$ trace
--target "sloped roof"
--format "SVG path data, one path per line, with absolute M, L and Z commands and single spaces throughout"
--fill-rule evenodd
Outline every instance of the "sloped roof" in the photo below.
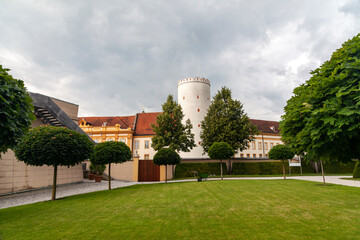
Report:
M 135 136 L 144 135 L 153 135 L 155 134 L 152 129 L 151 124 L 156 124 L 157 116 L 162 112 L 153 112 L 149 113 L 137 113 L 136 116 L 126 116 L 120 117 L 122 116 L 106 117 L 79 117 L 79 121 L 83 119 L 87 122 L 94 126 L 102 126 L 104 122 L 107 122 L 107 126 L 115 126 L 115 124 L 120 124 L 122 129 L 126 129 L 129 127 L 133 130 L 135 130 L 134 133 Z M 258 127 L 259 134 L 260 133 L 280 134 L 279 126 L 279 122 L 273 121 L 262 120 L 250 119 L 250 122 Z
M 250 119 L 250 121 L 252 124 L 257 126 L 258 128 L 259 133 L 267 133 L 278 134 L 280 133 L 279 126 L 279 122 L 274 121 L 260 120 Z
M 120 124 L 120 128 L 122 129 L 126 129 L 130 127 L 132 129 L 134 129 L 135 116 L 115 116 L 111 117 L 110 116 L 106 117 L 78 117 L 79 121 L 84 120 L 89 123 L 93 126 L 102 126 L 105 121 L 107 124 L 107 126 L 115 126 L 116 124 Z
M 137 116 L 136 122 L 135 131 L 134 135 L 153 135 L 155 134 L 152 129 L 151 124 L 156 124 L 156 121 L 158 114 L 161 114 L 161 112 L 154 112 L 152 113 L 138 113 Z

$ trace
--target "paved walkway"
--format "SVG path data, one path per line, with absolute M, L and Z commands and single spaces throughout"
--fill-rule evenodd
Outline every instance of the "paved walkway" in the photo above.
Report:
M 52 188 L 45 188 L 47 189 L 36 190 L 20 193 L 4 196 L 0 197 L 0 209 L 5 208 L 50 200 L 51 196 Z M 86 193 L 104 190 L 108 190 L 108 182 L 103 180 L 100 184 L 93 181 L 85 180 L 83 183 L 78 183 L 59 186 L 57 188 L 57 198 Z M 340 179 L 343 178 L 351 178 L 351 176 L 326 176 L 325 179 L 327 183 L 337 184 L 342 185 L 356 187 L 360 187 L 360 181 L 348 180 Z M 224 180 L 266 180 L 283 179 L 283 177 L 243 177 L 239 178 L 224 178 Z M 288 177 L 287 175 L 287 179 L 293 179 L 309 181 L 322 182 L 322 176 L 294 176 Z M 139 183 L 137 182 L 130 182 L 114 180 L 112 182 L 112 189 L 119 188 L 129 186 L 137 184 L 144 184 L 144 182 Z M 181 180 L 169 181 L 172 182 L 179 182 L 196 181 L 196 179 L 187 179 L 185 180 Z M 157 183 L 163 183 L 161 182 L 146 182 L 146 184 Z M 219 180 L 219 178 L 212 178 L 208 180 Z

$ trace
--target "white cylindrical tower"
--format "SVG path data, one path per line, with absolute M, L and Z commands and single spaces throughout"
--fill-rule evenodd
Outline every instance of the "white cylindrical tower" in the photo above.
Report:
M 197 146 L 189 152 L 180 152 L 180 156 L 183 158 L 199 159 L 200 158 L 208 158 L 207 154 L 203 155 L 203 149 L 201 146 L 200 131 L 201 133 L 201 122 L 204 118 L 207 112 L 208 108 L 210 104 L 210 80 L 203 78 L 196 77 L 194 78 L 189 78 L 183 79 L 178 81 L 178 104 L 181 105 L 184 115 L 183 123 L 189 118 L 193 126 L 192 133 L 194 133 L 194 139 Z

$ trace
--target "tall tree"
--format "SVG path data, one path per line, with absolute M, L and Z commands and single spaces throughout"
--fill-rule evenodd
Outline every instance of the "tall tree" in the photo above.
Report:
M 5 153 L 9 148 L 12 149 L 15 147 L 18 141 L 30 128 L 31 123 L 35 118 L 33 114 L 33 107 L 31 104 L 32 100 L 27 92 L 22 80 L 15 79 L 8 73 L 9 69 L 5 69 L 0 64 L 0 153 Z
M 103 142 L 96 145 L 94 149 L 94 153 L 91 159 L 91 162 L 97 165 L 108 164 L 108 172 L 109 182 L 108 187 L 110 191 L 111 189 L 111 163 L 122 163 L 130 160 L 131 158 L 131 151 L 129 147 L 124 143 L 122 142 L 111 141 L 107 142 Z
M 29 131 L 21 140 L 15 149 L 15 155 L 19 160 L 24 162 L 28 165 L 37 166 L 41 166 L 45 165 L 54 167 L 53 183 L 52 200 L 55 200 L 56 196 L 57 166 L 74 166 L 89 158 L 93 152 L 93 144 L 85 134 L 81 134 L 75 131 L 61 127 L 45 126 L 40 126 Z
M 331 59 L 325 62 L 318 68 L 311 72 L 311 78 L 305 83 L 294 89 L 294 96 L 289 99 L 284 109 L 285 113 L 280 124 L 282 138 L 284 142 L 291 145 L 295 149 L 297 154 L 306 154 L 312 157 L 307 159 L 317 159 L 323 167 L 323 162 L 327 162 L 335 160 L 348 161 L 351 159 L 359 159 L 360 155 L 360 55 L 360 33 L 358 35 L 344 43 L 341 48 L 335 51 L 332 55 Z
M 178 153 L 174 150 L 170 148 L 162 148 L 155 154 L 153 159 L 153 163 L 157 165 L 164 165 L 165 167 L 165 183 L 167 183 L 167 165 L 175 165 L 180 163 L 180 157 Z
M 286 180 L 285 165 L 284 160 L 291 159 L 294 157 L 294 154 L 292 150 L 289 146 L 280 144 L 282 145 L 277 145 L 272 148 L 269 152 L 269 158 L 275 160 L 280 160 L 282 161 L 283 173 L 284 180 Z
M 194 138 L 194 134 L 191 133 L 192 125 L 189 119 L 183 125 L 182 121 L 184 117 L 181 106 L 175 102 L 172 95 L 169 95 L 166 102 L 162 106 L 163 112 L 157 116 L 156 124 L 151 125 L 156 135 L 152 139 L 152 145 L 153 149 L 157 151 L 164 147 L 168 147 L 178 152 L 182 151 L 185 152 L 189 152 L 195 145 Z
M 222 181 L 223 179 L 223 174 L 222 161 L 228 159 L 229 159 L 234 155 L 234 151 L 230 145 L 228 143 L 224 142 L 216 142 L 209 148 L 208 153 L 208 154 L 210 158 L 220 160 L 221 178 Z M 231 164 L 230 161 L 229 164 Z
M 256 126 L 251 124 L 247 115 L 244 111 L 242 103 L 240 101 L 232 99 L 231 90 L 223 86 L 214 97 L 212 102 L 204 119 L 201 123 L 202 130 L 200 136 L 204 153 L 208 151 L 211 145 L 216 142 L 226 142 L 231 146 L 235 153 L 245 150 L 252 139 L 252 135 L 256 134 L 257 130 Z

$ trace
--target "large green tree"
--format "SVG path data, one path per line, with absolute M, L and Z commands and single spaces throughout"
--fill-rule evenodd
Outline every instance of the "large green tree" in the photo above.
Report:
M 91 159 L 92 163 L 97 165 L 108 164 L 108 171 L 109 183 L 108 181 L 109 190 L 111 190 L 111 163 L 123 163 L 130 160 L 131 158 L 131 151 L 130 149 L 125 143 L 121 142 L 114 141 L 110 141 L 108 142 L 103 142 L 96 145 L 94 149 L 94 154 Z
M 303 84 L 294 89 L 294 94 L 288 101 L 284 109 L 285 113 L 280 124 L 282 138 L 284 142 L 290 145 L 295 149 L 297 154 L 305 154 L 311 156 L 307 159 L 317 159 L 322 164 L 333 160 L 348 161 L 351 159 L 358 159 L 360 155 L 360 33 L 358 35 L 344 43 L 341 48 L 337 50 L 332 54 L 331 59 L 325 62 L 318 68 L 311 72 L 311 78 Z
M 222 161 L 228 159 L 229 159 L 234 155 L 234 151 L 230 145 L 228 143 L 224 142 L 216 142 L 212 144 L 208 151 L 208 154 L 211 159 L 215 159 L 220 160 L 221 178 L 222 181 L 223 179 L 223 174 Z M 230 161 L 229 164 L 231 164 Z
M 204 153 L 208 152 L 211 145 L 216 142 L 226 142 L 231 146 L 235 153 L 245 150 L 252 139 L 252 137 L 257 131 L 257 127 L 251 124 L 247 115 L 244 111 L 242 103 L 240 101 L 232 99 L 231 90 L 223 86 L 214 97 L 212 102 L 204 119 L 201 123 L 202 130 L 200 136 Z
M 157 165 L 164 165 L 165 167 L 165 183 L 167 183 L 167 165 L 174 165 L 179 164 L 181 159 L 180 158 L 179 154 L 174 150 L 170 148 L 162 148 L 155 154 L 153 159 L 153 163 Z
M 189 119 L 185 121 L 185 125 L 182 121 L 184 117 L 181 106 L 175 102 L 172 95 L 169 95 L 166 102 L 162 106 L 163 112 L 157 116 L 156 124 L 151 125 L 156 135 L 152 138 L 152 145 L 153 149 L 157 151 L 165 147 L 168 147 L 178 152 L 182 151 L 185 152 L 189 152 L 195 145 L 194 138 L 194 134 L 191 133 L 192 125 Z
M 6 152 L 8 148 L 12 149 L 15 147 L 18 141 L 30 128 L 31 123 L 35 118 L 33 114 L 33 107 L 31 104 L 32 100 L 27 92 L 22 80 L 15 79 L 8 73 L 9 69 L 4 68 L 0 64 L 0 154 Z
M 277 145 L 272 148 L 268 153 L 269 154 L 269 158 L 275 160 L 281 160 L 282 162 L 283 174 L 284 180 L 286 180 L 285 165 L 284 160 L 291 159 L 294 157 L 294 153 L 290 147 L 286 145 L 284 145 L 280 144 L 282 145 Z
M 15 155 L 19 160 L 24 162 L 28 165 L 37 166 L 41 166 L 45 165 L 54 167 L 53 183 L 52 200 L 55 200 L 56 194 L 57 166 L 73 166 L 78 164 L 87 159 L 89 159 L 93 152 L 93 144 L 85 134 L 81 134 L 75 131 L 66 128 L 50 126 L 40 126 L 29 131 L 21 140 L 15 148 Z

